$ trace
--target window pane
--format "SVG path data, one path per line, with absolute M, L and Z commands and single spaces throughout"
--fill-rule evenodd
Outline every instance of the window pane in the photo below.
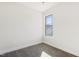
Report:
M 46 22 L 45 20 L 46 24 L 47 25 L 52 25 L 52 16 L 50 15 L 51 16 L 46 16 Z
M 53 30 L 52 25 L 48 25 L 48 27 L 46 24 L 45 28 L 46 30 L 45 31 L 45 35 L 48 36 L 52 36 L 53 35 L 53 31 L 52 28 Z

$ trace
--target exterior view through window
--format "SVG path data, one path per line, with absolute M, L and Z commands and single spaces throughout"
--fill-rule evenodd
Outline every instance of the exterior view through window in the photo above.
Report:
M 53 34 L 53 15 L 47 15 L 49 16 L 45 16 L 45 36 L 52 36 Z

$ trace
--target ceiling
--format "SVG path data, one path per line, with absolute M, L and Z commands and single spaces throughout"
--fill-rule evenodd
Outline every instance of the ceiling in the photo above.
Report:
M 47 10 L 57 4 L 57 2 L 20 2 L 20 4 L 24 4 L 23 5 L 33 9 L 39 11 L 43 12 Z

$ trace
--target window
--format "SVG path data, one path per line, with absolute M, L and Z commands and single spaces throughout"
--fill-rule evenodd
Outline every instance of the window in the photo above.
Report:
M 53 16 L 51 15 L 47 15 L 49 16 L 45 16 L 45 36 L 52 36 L 53 34 Z

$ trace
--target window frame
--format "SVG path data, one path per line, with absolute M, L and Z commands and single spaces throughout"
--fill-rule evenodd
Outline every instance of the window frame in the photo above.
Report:
M 45 36 L 53 36 L 53 14 L 52 14 L 45 16 L 45 17 L 44 21 L 45 19 L 45 31 L 44 29 L 45 33 Z M 52 25 L 46 25 L 46 17 L 49 17 L 47 16 L 52 16 Z M 52 27 L 51 30 L 51 35 L 47 35 L 46 32 L 46 26 L 48 26 Z

